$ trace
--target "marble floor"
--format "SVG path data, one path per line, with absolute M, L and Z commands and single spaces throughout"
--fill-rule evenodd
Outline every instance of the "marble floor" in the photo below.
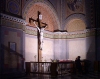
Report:
M 26 76 L 19 78 L 14 78 L 17 79 L 100 79 L 100 73 L 92 72 L 87 73 L 89 74 L 72 74 L 74 75 L 67 74 L 60 76 L 60 75 L 55 78 L 56 77 L 52 77 L 48 75 L 38 75 L 40 76 L 34 75 Z

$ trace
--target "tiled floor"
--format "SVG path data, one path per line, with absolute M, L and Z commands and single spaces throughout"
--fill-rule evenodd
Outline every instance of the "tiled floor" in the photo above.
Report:
M 87 74 L 83 74 L 82 75 L 80 74 L 79 74 L 75 75 L 77 74 L 72 75 L 68 75 L 68 74 L 61 76 L 59 76 L 55 78 L 56 77 L 51 77 L 48 75 L 38 75 L 40 76 L 33 75 L 27 76 L 20 78 L 15 78 L 18 79 L 100 79 L 100 73 L 89 72 L 91 73 Z

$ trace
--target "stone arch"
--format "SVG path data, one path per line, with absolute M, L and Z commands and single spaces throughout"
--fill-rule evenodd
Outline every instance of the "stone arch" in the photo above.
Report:
M 37 18 L 37 12 L 40 11 L 41 12 L 43 16 L 43 20 L 41 20 L 49 25 L 49 26 L 46 30 L 50 31 L 54 31 L 55 30 L 60 29 L 60 23 L 56 12 L 50 3 L 44 0 L 30 0 L 32 1 L 28 2 L 23 10 L 22 15 L 23 19 L 27 20 L 25 21 L 28 22 L 28 18 L 32 18 L 31 17 L 35 19 Z
M 85 15 L 81 14 L 74 14 L 70 16 L 66 19 L 65 23 L 65 27 L 64 30 L 67 30 L 69 32 L 73 32 L 78 31 L 85 30 L 87 26 L 85 18 Z

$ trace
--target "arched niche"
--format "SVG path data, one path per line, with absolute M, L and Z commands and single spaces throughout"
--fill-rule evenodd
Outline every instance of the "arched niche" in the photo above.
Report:
M 60 23 L 56 12 L 52 6 L 48 3 L 43 0 L 44 1 L 39 1 L 35 2 L 35 0 L 31 0 L 31 2 L 28 2 L 28 3 L 24 9 L 23 10 L 23 19 L 25 19 L 27 23 L 29 22 L 29 18 L 31 18 L 31 17 L 35 19 L 37 19 L 38 15 L 37 17 L 38 13 L 36 12 L 40 11 L 43 16 L 42 22 L 46 23 L 47 25 L 48 23 L 48 28 L 47 26 L 46 30 L 49 31 L 53 32 L 55 30 L 60 29 Z M 34 25 L 33 26 L 34 28 Z
M 86 28 L 86 26 L 83 20 L 79 19 L 74 19 L 72 20 L 71 20 L 68 22 L 66 30 L 69 32 L 73 32 L 85 30 Z
M 65 23 L 64 30 L 67 30 L 69 32 L 73 32 L 85 30 L 87 26 L 86 19 L 84 14 L 73 14 L 71 15 L 67 18 L 66 19 L 64 23 Z

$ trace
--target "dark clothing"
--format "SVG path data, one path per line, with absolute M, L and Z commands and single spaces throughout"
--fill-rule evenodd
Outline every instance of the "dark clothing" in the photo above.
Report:
M 81 63 L 80 58 L 78 58 L 75 60 L 76 68 L 78 71 L 78 72 L 82 73 L 82 67 Z

